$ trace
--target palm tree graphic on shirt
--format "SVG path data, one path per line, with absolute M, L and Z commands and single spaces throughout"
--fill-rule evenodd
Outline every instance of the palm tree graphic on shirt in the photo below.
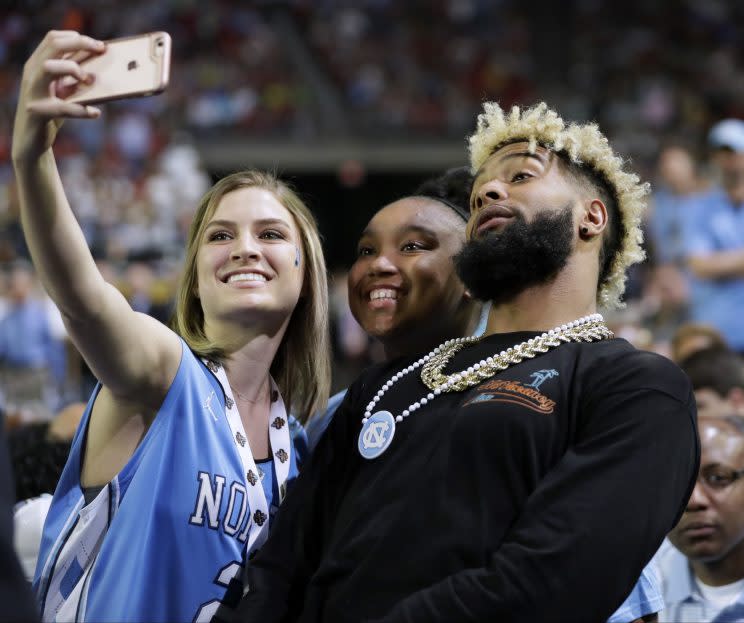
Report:
M 551 378 L 559 376 L 559 373 L 554 369 L 546 370 L 548 369 L 544 369 L 531 373 L 530 376 L 534 379 L 532 383 L 526 386 L 532 388 L 539 389 L 540 385 L 547 380 Z

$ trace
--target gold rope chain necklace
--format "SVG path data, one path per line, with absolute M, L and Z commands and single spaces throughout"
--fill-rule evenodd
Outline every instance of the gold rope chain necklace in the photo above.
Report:
M 580 323 L 582 319 L 561 326 L 521 343 L 472 365 L 462 372 L 445 375 L 442 371 L 457 352 L 467 345 L 478 342 L 481 337 L 467 338 L 459 338 L 463 341 L 453 343 L 429 359 L 423 367 L 421 374 L 422 381 L 431 391 L 439 388 L 444 392 L 462 391 L 524 360 L 547 352 L 563 343 L 574 342 L 592 342 L 614 337 L 613 333 L 606 325 L 598 313 L 599 318 L 590 317 L 589 322 Z
M 613 332 L 607 327 L 601 314 L 591 314 L 555 328 L 484 359 L 462 371 L 448 375 L 443 373 L 444 368 L 458 352 L 468 345 L 478 343 L 480 336 L 450 339 L 396 374 L 382 386 L 366 407 L 358 442 L 359 453 L 365 458 L 372 459 L 382 454 L 390 444 L 395 431 L 395 423 L 399 423 L 440 394 L 465 390 L 512 366 L 546 352 L 564 343 L 573 342 L 593 342 L 614 337 Z M 384 394 L 400 379 L 422 365 L 421 380 L 431 392 L 410 405 L 395 417 L 388 411 L 372 412 Z

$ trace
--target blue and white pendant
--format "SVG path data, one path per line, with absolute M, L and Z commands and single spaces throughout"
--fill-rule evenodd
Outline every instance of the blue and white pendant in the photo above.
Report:
M 387 411 L 378 411 L 371 415 L 363 425 L 358 438 L 358 448 L 361 456 L 367 459 L 374 459 L 381 455 L 389 446 L 393 439 L 395 431 L 395 420 L 392 414 Z

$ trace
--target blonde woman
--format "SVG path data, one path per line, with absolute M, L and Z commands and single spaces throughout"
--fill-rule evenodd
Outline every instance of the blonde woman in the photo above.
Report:
M 34 583 L 44 620 L 147 621 L 210 620 L 222 604 L 240 598 L 244 563 L 265 541 L 272 515 L 297 471 L 296 442 L 288 412 L 309 414 L 323 404 L 330 384 L 325 268 L 315 221 L 294 192 L 269 175 L 250 171 L 234 174 L 218 182 L 200 202 L 190 233 L 172 330 L 132 310 L 119 292 L 100 275 L 68 204 L 51 149 L 61 120 L 67 117 L 94 119 L 101 113 L 94 107 L 66 103 L 61 78 L 92 79 L 70 56 L 78 51 L 102 52 L 102 43 L 73 31 L 50 31 L 25 65 L 14 129 L 13 158 L 19 189 L 22 225 L 38 273 L 64 317 L 70 336 L 100 381 L 88 404 L 47 519 Z

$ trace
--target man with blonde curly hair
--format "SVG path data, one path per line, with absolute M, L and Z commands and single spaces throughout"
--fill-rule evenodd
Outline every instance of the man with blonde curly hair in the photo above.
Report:
M 281 509 L 269 540 L 248 569 L 250 590 L 241 607 L 244 621 L 419 623 L 604 621 L 615 611 L 682 512 L 695 482 L 699 459 L 694 400 L 688 379 L 672 362 L 614 337 L 596 310 L 599 305 L 620 305 L 627 266 L 642 258 L 639 222 L 647 189 L 613 152 L 595 125 L 567 125 L 544 105 L 505 114 L 496 104 L 487 104 L 471 142 L 471 165 L 475 174 L 466 244 L 456 258 L 459 275 L 471 293 L 493 304 L 484 336 L 449 340 L 423 356 L 395 360 L 371 369 L 352 385 L 310 463 Z
M 581 225 L 579 230 L 581 239 L 591 241 L 604 231 L 599 249 L 599 272 L 596 302 L 605 307 L 620 307 L 628 266 L 643 260 L 641 218 L 650 186 L 640 183 L 637 175 L 626 170 L 622 159 L 614 153 L 607 140 L 595 124 L 567 124 L 544 104 L 522 111 L 516 107 L 508 115 L 495 103 L 486 103 L 478 121 L 478 129 L 470 139 L 471 165 L 482 181 L 487 172 L 484 166 L 494 162 L 496 154 L 505 150 L 528 153 L 532 159 L 547 158 L 558 165 L 564 179 L 587 195 L 596 194 L 597 202 L 592 203 L 588 222 Z M 480 208 L 484 202 L 474 194 L 472 208 Z M 515 162 L 513 154 L 508 159 Z

